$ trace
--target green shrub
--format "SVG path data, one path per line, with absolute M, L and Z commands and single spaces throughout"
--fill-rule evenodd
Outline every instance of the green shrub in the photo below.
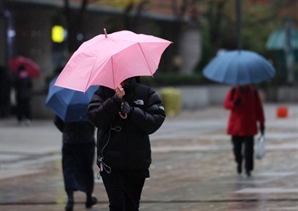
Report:
M 201 73 L 197 73 L 189 75 L 178 73 L 159 73 L 155 75 L 153 76 L 155 77 L 146 76 L 142 76 L 141 79 L 141 83 L 150 86 L 154 86 L 158 87 L 165 86 L 170 86 L 189 85 L 197 85 L 204 84 L 208 83 L 208 81 Z

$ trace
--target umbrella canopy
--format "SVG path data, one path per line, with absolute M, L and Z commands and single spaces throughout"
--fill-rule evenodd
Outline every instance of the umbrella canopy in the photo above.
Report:
M 240 85 L 256 83 L 261 82 L 267 80 L 271 78 L 275 75 L 275 70 L 272 64 L 263 57 L 255 52 L 244 50 L 235 50 L 223 54 L 214 58 L 203 70 L 204 76 L 209 79 L 216 82 L 235 85 Z
M 59 86 L 84 92 L 92 85 L 102 85 L 114 89 L 123 81 L 128 78 L 136 76 L 152 76 L 157 69 L 160 61 L 161 55 L 171 42 L 154 36 L 141 34 L 136 34 L 130 31 L 120 31 L 108 35 L 106 34 L 100 34 L 82 44 L 72 56 L 58 77 L 55 86 Z
M 40 70 L 39 65 L 35 63 L 35 62 L 28 58 L 21 56 L 16 56 L 18 57 L 11 58 L 9 61 L 9 67 L 13 72 L 18 73 L 18 70 L 20 66 L 24 66 L 30 78 L 34 79 L 39 77 L 40 75 Z
M 64 121 L 67 122 L 88 121 L 86 114 L 88 105 L 94 93 L 98 88 L 98 86 L 91 86 L 85 93 L 65 88 L 54 86 L 54 84 L 57 78 L 55 78 L 50 82 L 49 89 L 45 105 L 49 108 Z

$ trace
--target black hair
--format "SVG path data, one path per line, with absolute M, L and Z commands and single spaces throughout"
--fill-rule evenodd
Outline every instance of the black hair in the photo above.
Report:
M 21 65 L 20 67 L 19 65 L 18 71 L 19 73 L 23 71 L 25 71 L 26 67 L 25 69 L 25 66 Z
M 136 76 L 135 79 L 137 83 L 141 84 L 141 81 L 140 76 Z

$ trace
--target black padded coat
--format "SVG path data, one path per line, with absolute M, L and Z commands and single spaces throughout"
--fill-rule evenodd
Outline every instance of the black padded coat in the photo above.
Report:
M 125 170 L 143 170 L 148 169 L 151 163 L 151 150 L 149 138 L 149 134 L 151 134 L 158 130 L 164 121 L 166 115 L 161 101 L 157 94 L 150 88 L 144 85 L 137 83 L 133 77 L 129 84 L 124 87 L 125 93 L 123 100 L 129 103 L 131 110 L 128 115 L 127 119 L 122 119 L 119 115 L 121 104 L 115 102 L 114 98 L 115 91 L 109 88 L 103 87 L 101 86 L 94 94 L 89 104 L 88 111 L 88 118 L 91 123 L 98 128 L 97 137 L 97 152 L 104 165 L 106 165 L 112 169 Z

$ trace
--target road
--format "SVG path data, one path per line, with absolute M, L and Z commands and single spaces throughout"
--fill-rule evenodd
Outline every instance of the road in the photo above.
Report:
M 262 160 L 255 159 L 255 169 L 251 178 L 236 175 L 236 167 L 231 149 L 230 137 L 225 134 L 226 125 L 229 112 L 220 107 L 211 107 L 194 110 L 184 110 L 175 117 L 167 117 L 164 125 L 151 137 L 153 162 L 150 169 L 151 178 L 147 180 L 143 191 L 140 210 L 145 211 L 211 211 L 215 210 L 226 211 L 269 211 L 298 210 L 298 104 L 286 104 L 289 110 L 288 118 L 276 118 L 276 110 L 279 104 L 264 104 L 266 120 L 266 154 Z M 53 211 L 64 210 L 66 198 L 64 190 L 61 169 L 61 134 L 55 127 L 51 120 L 33 120 L 31 126 L 18 126 L 15 119 L 2 119 L 0 126 L 0 197 L 0 211 L 13 210 L 33 211 L 48 210 Z M 101 180 L 96 178 L 98 168 L 94 166 L 96 183 L 94 194 L 99 200 L 99 204 L 89 210 L 96 211 L 108 211 L 108 200 Z M 74 210 L 85 210 L 84 205 L 85 195 L 78 192 L 75 196 L 76 204 Z

